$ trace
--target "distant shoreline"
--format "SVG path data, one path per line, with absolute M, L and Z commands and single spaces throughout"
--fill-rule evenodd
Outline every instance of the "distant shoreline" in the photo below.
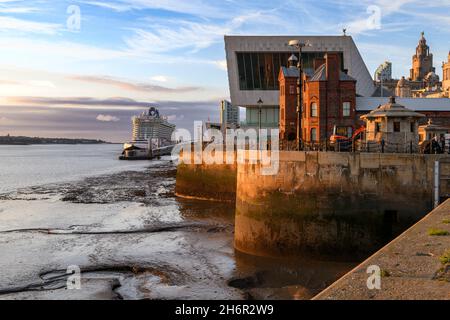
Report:
M 57 144 L 72 145 L 91 144 L 89 145 L 96 144 L 114 144 L 116 143 L 107 142 L 102 140 L 88 139 L 81 139 L 73 138 L 75 139 L 65 138 L 46 138 L 36 137 L 14 136 L 0 136 L 0 145 L 20 145 L 24 146 L 29 145 L 44 145 Z

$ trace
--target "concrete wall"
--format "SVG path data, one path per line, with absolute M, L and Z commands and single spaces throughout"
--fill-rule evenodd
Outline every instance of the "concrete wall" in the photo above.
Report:
M 191 157 L 186 157 L 180 156 L 180 162 L 177 169 L 176 186 L 176 194 L 181 197 L 195 198 L 219 201 L 230 201 L 234 202 L 236 197 L 236 187 L 237 183 L 236 178 L 237 174 L 236 157 L 236 153 L 217 152 L 218 158 L 223 159 L 223 164 L 206 164 L 204 159 L 200 164 L 195 164 L 194 159 L 194 154 L 192 153 Z M 233 164 L 226 164 L 227 157 L 231 157 Z
M 280 167 L 278 175 L 268 176 L 261 175 L 259 165 L 246 163 L 237 165 L 237 183 L 235 241 L 235 248 L 248 254 L 273 256 L 280 255 L 296 255 L 301 253 L 344 255 L 348 254 L 355 257 L 359 254 L 364 255 L 376 249 L 427 213 L 432 208 L 433 171 L 435 159 L 450 157 L 435 155 L 384 154 L 362 154 L 323 152 L 280 152 Z
M 429 212 L 433 204 L 433 193 L 434 160 L 440 159 L 442 175 L 450 177 L 450 155 L 390 154 L 366 153 L 357 154 L 330 152 L 280 152 L 279 170 L 277 175 L 262 176 L 259 164 L 236 163 L 236 153 L 217 153 L 218 159 L 233 158 L 233 164 L 193 164 L 193 157 L 180 162 L 177 172 L 176 192 L 179 196 L 221 201 L 236 202 L 235 246 L 237 250 L 253 255 L 268 256 L 311 254 L 360 258 L 377 249 Z M 441 195 L 450 196 L 450 180 L 441 180 Z

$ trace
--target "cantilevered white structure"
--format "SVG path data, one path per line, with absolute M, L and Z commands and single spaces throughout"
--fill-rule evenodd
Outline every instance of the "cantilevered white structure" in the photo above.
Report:
M 342 70 L 347 69 L 349 75 L 357 80 L 356 88 L 358 96 L 371 96 L 375 90 L 373 80 L 351 36 L 225 36 L 225 46 L 231 102 L 234 106 L 246 107 L 246 125 L 255 126 L 259 120 L 257 101 L 261 98 L 263 102 L 262 107 L 261 121 L 263 127 L 277 127 L 279 110 L 278 75 L 280 66 L 287 66 L 289 56 L 298 52 L 288 45 L 289 40 L 296 39 L 311 45 L 303 48 L 303 65 L 305 70 L 312 69 L 314 57 L 323 57 L 326 52 L 341 52 Z

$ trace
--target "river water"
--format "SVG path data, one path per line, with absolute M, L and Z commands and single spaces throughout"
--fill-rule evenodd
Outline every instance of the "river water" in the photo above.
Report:
M 237 252 L 233 249 L 234 204 L 176 198 L 174 194 L 176 168 L 169 158 L 153 161 L 122 162 L 117 160 L 121 145 L 47 145 L 43 146 L 0 146 L 0 299 L 309 299 L 351 269 L 357 262 L 335 262 L 330 260 L 257 258 Z M 80 269 L 80 286 L 67 291 L 73 280 L 67 271 Z

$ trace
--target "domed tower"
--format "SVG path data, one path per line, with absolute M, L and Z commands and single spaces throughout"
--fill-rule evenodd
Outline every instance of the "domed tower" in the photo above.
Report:
M 433 89 L 437 87 L 439 83 L 439 76 L 433 72 L 429 72 L 425 77 L 424 82 L 425 80 L 426 88 L 429 91 L 433 91 Z
M 450 99 L 450 51 L 448 55 L 448 60 L 447 62 L 442 64 L 443 75 L 442 88 L 447 97 L 449 97 Z
M 426 75 L 430 72 L 435 72 L 435 68 L 433 66 L 433 55 L 429 51 L 429 47 L 426 43 L 426 40 L 424 36 L 424 32 L 422 32 L 418 45 L 416 48 L 416 52 L 412 59 L 412 69 L 410 69 L 410 79 L 413 81 L 422 81 Z
M 411 97 L 411 88 L 410 84 L 408 80 L 407 81 L 403 75 L 402 77 L 398 82 L 395 91 L 395 95 L 402 98 Z

